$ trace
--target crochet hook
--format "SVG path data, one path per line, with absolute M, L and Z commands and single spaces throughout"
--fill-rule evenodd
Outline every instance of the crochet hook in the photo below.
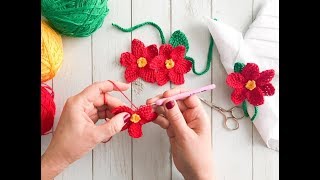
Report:
M 173 100 L 177 100 L 184 99 L 185 98 L 193 95 L 196 94 L 210 90 L 214 89 L 216 87 L 215 84 L 212 84 L 196 89 L 185 92 L 169 97 L 160 99 L 151 104 L 152 105 L 156 105 L 161 106 L 164 102 L 165 100 L 169 99 Z

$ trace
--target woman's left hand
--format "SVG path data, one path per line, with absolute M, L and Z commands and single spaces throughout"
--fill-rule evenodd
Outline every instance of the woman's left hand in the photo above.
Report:
M 59 121 L 56 130 L 54 131 L 52 139 L 46 151 L 41 158 L 41 163 L 42 179 L 52 179 L 70 164 L 79 159 L 94 148 L 98 144 L 102 142 L 106 142 L 110 140 L 112 136 L 121 131 L 122 128 L 129 117 L 129 113 L 121 113 L 113 117 L 110 111 L 113 108 L 124 105 L 120 100 L 108 94 L 108 92 L 119 90 L 109 81 L 105 81 L 103 82 L 98 82 L 91 85 L 78 94 L 68 99 L 65 104 Z M 130 85 L 120 82 L 114 82 L 121 91 L 127 90 Z M 104 119 L 107 118 L 105 123 L 101 125 L 94 125 L 100 119 Z

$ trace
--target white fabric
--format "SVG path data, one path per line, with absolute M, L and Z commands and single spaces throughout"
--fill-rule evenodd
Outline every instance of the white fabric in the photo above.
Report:
M 264 96 L 265 103 L 259 107 L 259 112 L 254 122 L 256 128 L 264 141 L 269 148 L 279 151 L 279 0 L 272 0 L 266 2 L 259 12 L 255 20 L 252 24 L 251 24 L 243 39 L 242 33 L 227 25 L 218 20 L 219 21 L 212 20 L 211 18 L 205 17 L 205 21 L 214 40 L 220 55 L 220 59 L 228 74 L 233 72 L 233 67 L 235 62 L 241 62 L 245 63 L 252 62 L 258 64 L 260 71 L 270 69 L 274 69 L 276 74 L 271 83 L 273 84 L 276 90 L 274 96 Z M 254 108 L 248 102 L 248 110 L 250 117 L 252 117 Z

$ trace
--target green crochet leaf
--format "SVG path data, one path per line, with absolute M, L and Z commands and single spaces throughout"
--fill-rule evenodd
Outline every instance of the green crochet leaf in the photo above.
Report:
M 245 65 L 246 64 L 238 62 L 234 64 L 234 72 L 241 72 L 243 68 Z
M 188 52 L 189 48 L 189 44 L 188 40 L 186 36 L 182 31 L 178 30 L 176 31 L 172 34 L 170 38 L 169 43 L 170 44 L 174 47 L 176 47 L 180 45 L 181 45 L 185 46 L 186 50 L 186 54 Z

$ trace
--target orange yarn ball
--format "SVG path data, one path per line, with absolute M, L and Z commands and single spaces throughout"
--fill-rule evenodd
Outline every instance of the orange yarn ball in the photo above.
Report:
M 62 63 L 63 57 L 63 48 L 61 35 L 60 35 L 56 32 L 43 20 L 41 20 L 41 82 L 43 82 L 47 81 L 51 79 L 55 76 L 57 72 L 60 68 Z
M 41 135 L 45 135 L 47 133 L 52 129 L 54 121 L 54 119 L 56 108 L 54 101 L 54 93 L 51 87 L 43 83 L 41 86 Z

